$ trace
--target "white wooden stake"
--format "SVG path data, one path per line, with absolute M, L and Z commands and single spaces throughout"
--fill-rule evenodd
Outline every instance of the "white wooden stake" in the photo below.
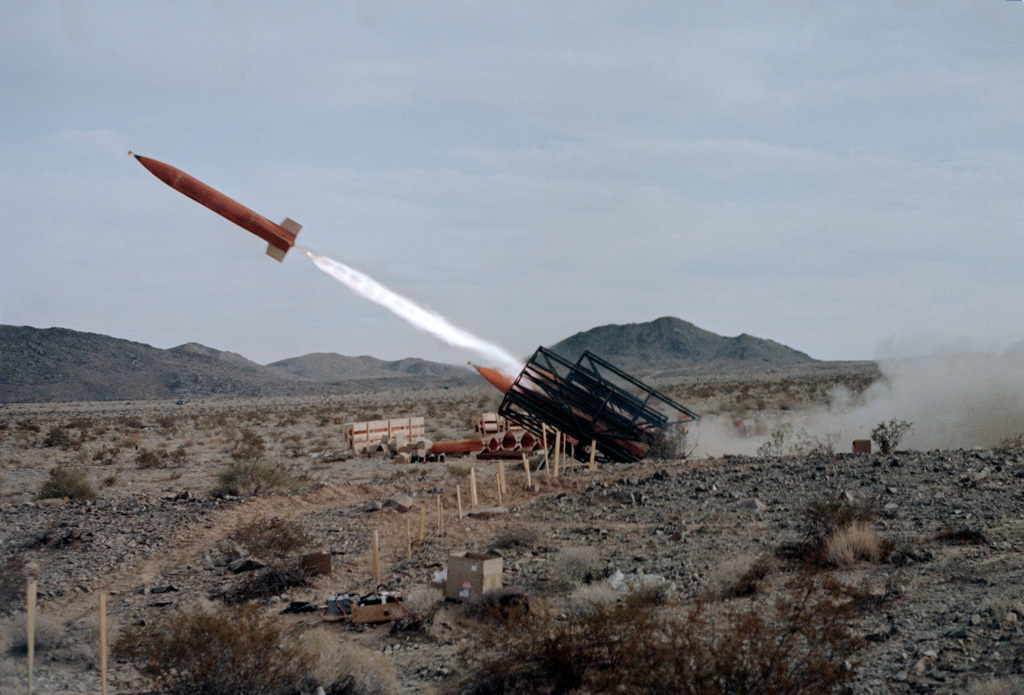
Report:
M 105 592 L 99 594 L 99 629 L 101 672 L 101 695 L 107 695 L 108 659 L 107 630 L 107 594 Z

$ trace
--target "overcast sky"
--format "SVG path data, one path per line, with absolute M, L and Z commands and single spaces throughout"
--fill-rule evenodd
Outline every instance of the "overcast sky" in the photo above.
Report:
M 463 362 L 467 357 L 347 291 L 297 252 L 279 264 L 263 254 L 266 244 L 165 186 L 127 155 L 129 149 L 179 167 L 277 222 L 287 215 L 304 225 L 299 242 L 351 265 L 463 327 L 520 355 L 595 326 L 676 316 L 723 335 L 751 334 L 776 340 L 822 359 L 872 359 L 894 339 L 1002 345 L 1024 340 L 1024 3 L 1004 0 L 706 2 L 702 0 L 243 2 L 0 2 L 0 323 L 96 332 L 166 348 L 194 341 L 264 363 L 313 352 Z

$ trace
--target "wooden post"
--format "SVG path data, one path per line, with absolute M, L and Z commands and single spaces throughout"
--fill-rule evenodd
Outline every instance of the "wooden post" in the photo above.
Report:
M 553 477 L 557 478 L 559 474 L 560 456 L 562 441 L 562 434 L 560 430 L 555 433 L 554 453 L 553 462 L 552 478 Z
M 35 628 L 36 599 L 37 597 L 37 583 L 34 581 L 29 581 L 27 591 L 27 647 L 28 669 L 28 694 L 32 695 L 33 688 L 34 652 Z
M 442 503 L 441 496 L 439 493 L 436 498 L 437 510 L 437 527 L 439 535 L 443 535 L 444 527 L 443 520 Z
M 548 441 L 547 436 L 547 425 L 542 425 L 542 440 L 544 455 L 544 462 L 545 474 L 549 475 Z
M 475 508 L 478 504 L 477 488 L 476 483 L 475 468 L 471 467 L 470 474 L 470 499 L 471 507 Z
M 412 551 L 411 528 L 411 520 L 407 517 L 407 534 L 406 532 L 407 540 L 407 559 L 410 560 L 412 559 Z
M 463 517 L 462 501 L 461 494 L 461 488 L 457 485 L 456 491 L 457 493 L 458 519 L 461 521 Z
M 522 457 L 526 479 L 526 485 L 527 489 L 532 488 L 531 473 L 528 459 L 527 455 L 523 452 Z
M 596 441 L 592 440 L 591 441 L 590 455 L 589 462 L 589 469 L 591 472 L 596 471 Z
M 381 576 L 379 550 L 379 533 L 376 529 L 373 534 L 373 569 L 375 584 L 376 584 L 375 588 L 381 584 Z
M 502 498 L 502 491 L 501 486 L 500 475 L 496 480 L 497 504 L 501 505 L 503 501 Z
M 107 594 L 104 592 L 99 594 L 99 629 L 100 651 L 101 677 L 101 695 L 107 695 L 108 659 L 107 634 Z
M 419 542 L 422 546 L 425 540 L 425 522 L 426 514 L 425 507 L 421 505 L 420 510 L 421 512 L 420 517 L 419 538 Z
M 505 469 L 504 460 L 499 458 L 498 480 L 499 478 L 499 493 L 508 495 L 508 491 L 506 486 Z

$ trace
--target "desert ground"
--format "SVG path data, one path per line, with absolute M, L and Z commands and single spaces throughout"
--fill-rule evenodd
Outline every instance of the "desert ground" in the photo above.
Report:
M 990 449 L 851 453 L 851 442 L 811 437 L 797 444 L 778 438 L 757 455 L 676 456 L 637 463 L 533 471 L 529 488 L 520 462 L 507 462 L 507 491 L 497 503 L 498 462 L 449 457 L 445 462 L 408 464 L 346 452 L 343 424 L 384 417 L 425 416 L 431 440 L 466 437 L 477 414 L 498 408 L 496 393 L 468 387 L 294 398 L 38 404 L 10 404 L 0 409 L 0 692 L 27 692 L 24 583 L 36 580 L 39 598 L 34 692 L 100 692 L 98 596 L 108 595 L 109 642 L 156 627 L 173 614 L 247 601 L 282 631 L 282 639 L 325 658 L 301 688 L 357 693 L 562 692 L 655 691 L 653 686 L 615 681 L 632 663 L 621 649 L 635 630 L 652 644 L 686 624 L 684 650 L 765 654 L 799 633 L 786 657 L 829 683 L 820 692 L 889 693 L 1020 693 L 1024 674 L 1024 458 L 1020 438 Z M 838 383 L 856 395 L 879 375 L 857 370 L 820 376 L 697 379 L 658 387 L 704 416 L 729 416 L 741 433 L 745 423 L 763 424 L 826 405 Z M 452 551 L 491 549 L 504 555 L 504 583 L 528 597 L 529 613 L 444 602 L 434 579 Z M 329 594 L 373 592 L 372 546 L 374 531 L 380 539 L 382 584 L 408 593 L 408 616 L 396 622 L 365 626 L 323 621 L 318 613 L 281 613 L 295 601 L 324 606 Z M 333 571 L 296 586 L 273 586 L 269 570 L 297 570 L 299 554 L 329 550 Z M 160 692 L 134 661 L 120 653 L 110 662 L 110 690 L 115 693 Z M 95 490 L 94 499 L 39 499 L 55 470 L 72 471 Z M 261 465 L 276 473 L 263 484 L 225 492 L 224 472 L 232 466 Z M 552 661 L 533 646 L 555 633 L 584 645 Z M 299 540 L 270 547 L 257 536 L 272 529 L 296 532 Z M 648 577 L 644 587 L 627 593 L 613 587 L 617 574 Z M 570 668 L 575 658 L 579 673 L 569 682 L 545 675 L 545 667 Z M 669 693 L 684 676 L 674 672 L 658 676 Z M 481 496 L 476 509 L 469 502 L 470 468 Z M 595 615 L 619 621 L 609 637 Z M 467 514 L 458 518 L 457 487 Z M 776 688 L 756 692 L 814 692 Z M 393 502 L 411 496 L 413 507 Z M 443 528 L 436 521 L 441 499 Z

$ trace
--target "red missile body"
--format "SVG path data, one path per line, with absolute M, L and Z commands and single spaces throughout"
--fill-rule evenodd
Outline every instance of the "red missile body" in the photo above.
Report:
M 278 225 L 192 176 L 168 164 L 149 158 L 130 153 L 149 171 L 166 184 L 183 194 L 264 240 L 268 243 L 267 254 L 279 261 L 283 261 L 286 254 L 294 244 L 301 225 L 288 218 Z

